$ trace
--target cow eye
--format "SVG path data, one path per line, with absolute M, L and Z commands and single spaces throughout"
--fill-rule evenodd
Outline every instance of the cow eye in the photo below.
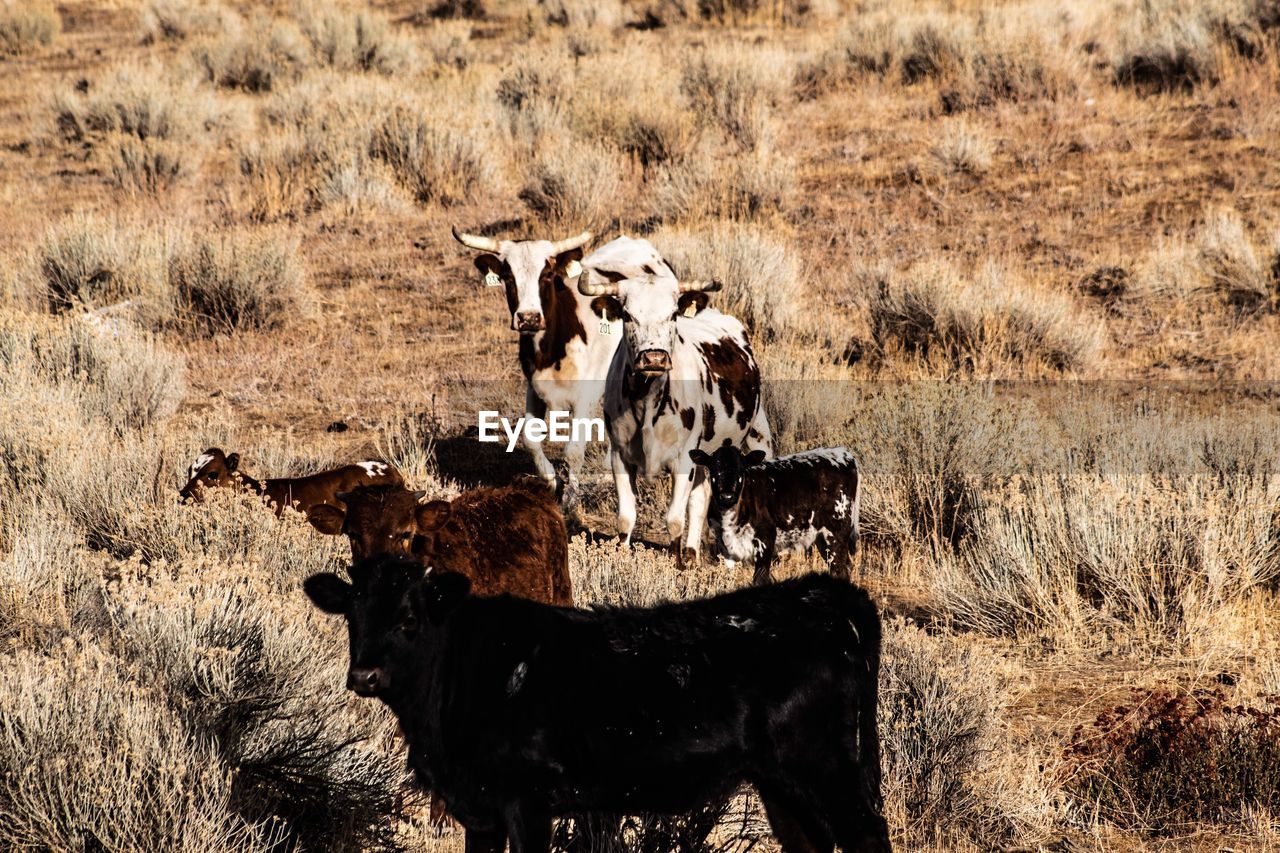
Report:
M 207 479 L 212 480 L 216 479 L 216 475 L 214 472 L 210 472 L 205 475 Z

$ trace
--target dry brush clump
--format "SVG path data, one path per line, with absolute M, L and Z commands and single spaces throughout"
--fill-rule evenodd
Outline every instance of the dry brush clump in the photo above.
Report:
M 91 641 L 68 641 L 51 656 L 22 652 L 0 658 L 0 815 L 0 845 L 10 849 L 78 849 L 253 850 L 268 842 L 270 829 L 245 822 L 232 808 L 232 780 L 228 768 L 217 761 L 209 744 L 188 732 L 177 715 L 158 700 L 152 687 L 136 683 L 124 665 Z
M 1066 373 L 1088 373 L 1099 365 L 1105 337 L 1102 322 L 1083 311 L 1067 295 L 1025 283 L 1012 273 L 989 264 L 971 279 L 962 276 L 952 267 L 942 262 L 928 261 L 917 264 L 901 274 L 876 279 L 867 297 L 874 342 L 882 348 L 896 347 L 921 357 L 943 359 L 961 370 L 999 370 L 1002 364 L 1029 365 Z
M 1246 474 L 1230 480 L 1186 476 L 1170 482 L 1138 473 L 1125 478 L 1087 474 L 1035 476 L 1017 480 L 1003 494 L 987 493 L 975 531 L 956 556 L 939 563 L 931 582 L 944 610 L 958 625 L 991 634 L 1048 637 L 1054 642 L 1085 645 L 1101 640 L 1117 646 L 1162 649 L 1199 647 L 1216 639 L 1229 612 L 1280 579 L 1280 544 L 1274 524 L 1275 507 L 1280 503 L 1280 484 Z
M 5 0 L 0 7 L 0 54 L 13 56 L 30 53 L 52 44 L 61 31 L 61 19 L 53 4 L 39 0 Z
M 197 36 L 214 35 L 235 25 L 237 19 L 232 12 L 219 3 L 210 3 L 199 0 L 151 0 L 142 9 L 140 17 L 140 27 L 145 45 L 161 41 L 181 41 Z
M 202 73 L 206 80 L 215 86 L 255 93 L 270 92 L 298 79 L 311 62 L 310 46 L 294 22 L 256 17 L 244 23 L 238 20 L 219 37 L 194 46 L 189 53 L 190 60 Z
M 212 94 L 200 88 L 196 79 L 173 71 L 156 62 L 144 63 L 133 62 L 117 66 L 95 81 L 84 91 L 63 91 L 55 94 L 52 109 L 57 126 L 63 135 L 72 140 L 98 142 L 108 134 L 127 134 L 144 141 L 158 139 L 197 144 L 204 134 L 218 126 L 221 114 Z
M 1280 807 L 1280 777 L 1275 770 L 1280 757 L 1280 696 L 1265 696 L 1248 702 L 1230 698 L 1222 688 L 1187 691 L 1172 686 L 1149 691 L 1133 691 L 1128 701 L 1103 710 L 1090 724 L 1077 726 L 1064 750 L 1061 781 L 1084 815 L 1129 829 L 1159 835 L 1182 834 L 1208 824 L 1247 826 L 1257 813 L 1274 814 Z
M 434 116 L 423 116 L 419 110 L 396 108 L 373 131 L 369 144 L 369 155 L 386 163 L 401 184 L 421 203 L 437 202 L 448 205 L 468 200 L 492 184 L 491 154 L 483 139 L 443 124 Z M 562 195 L 571 189 L 567 187 L 561 190 Z
M 1034 780 L 1026 781 L 1029 762 L 1009 747 L 1009 734 L 1000 727 L 999 710 L 1014 699 L 1014 679 L 992 658 L 983 655 L 951 636 L 933 636 L 900 620 L 887 621 L 883 644 L 879 711 L 885 814 L 898 844 L 954 850 L 957 844 L 991 849 L 1041 836 L 1054 820 L 1051 794 Z
M 710 226 L 696 229 L 661 229 L 649 238 L 683 279 L 719 280 L 725 288 L 712 299 L 722 310 L 739 318 L 751 330 L 757 341 L 769 341 L 787 334 L 796 316 L 804 311 L 800 261 L 790 247 L 777 236 L 762 228 L 732 223 L 717 223 Z
M 312 308 L 312 298 L 296 241 L 267 233 L 240 231 L 207 236 L 193 236 L 176 248 L 169 259 L 168 276 L 173 302 L 173 318 L 176 323 L 208 333 L 269 329 L 292 322 L 308 315 Z

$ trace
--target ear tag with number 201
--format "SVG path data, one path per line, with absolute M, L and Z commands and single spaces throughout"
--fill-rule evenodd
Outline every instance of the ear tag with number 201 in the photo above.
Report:
M 494 272 L 487 272 L 484 278 L 484 284 L 488 287 L 497 287 L 502 286 L 502 281 L 500 276 Z

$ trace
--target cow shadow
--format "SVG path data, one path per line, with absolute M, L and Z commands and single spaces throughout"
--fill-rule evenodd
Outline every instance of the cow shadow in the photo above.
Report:
M 480 442 L 476 433 L 465 434 L 437 439 L 434 448 L 437 467 L 442 475 L 456 481 L 466 489 L 484 486 L 498 487 L 508 485 L 518 476 L 525 474 L 537 475 L 537 471 L 528 453 L 521 448 L 508 453 L 504 442 Z

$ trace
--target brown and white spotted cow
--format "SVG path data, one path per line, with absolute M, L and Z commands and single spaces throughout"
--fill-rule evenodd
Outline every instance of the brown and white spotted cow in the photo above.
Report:
M 744 454 L 736 447 L 725 446 L 710 454 L 696 449 L 690 452 L 691 460 L 707 469 L 711 487 L 710 525 L 716 534 L 718 551 L 731 561 L 741 560 L 754 562 L 753 584 L 770 582 L 772 562 L 779 554 L 803 552 L 816 545 L 833 574 L 847 580 L 851 573 L 851 555 L 855 552 L 859 533 L 860 475 L 857 459 L 844 447 L 814 449 L 767 461 L 759 450 Z
M 580 280 L 579 289 L 584 295 L 604 299 L 624 320 L 623 340 L 612 360 L 605 391 L 604 410 L 611 443 L 611 463 L 618 496 L 618 533 L 629 544 L 636 520 L 635 487 L 637 475 L 650 480 L 666 472 L 672 476 L 672 498 L 665 518 L 673 552 L 681 565 L 689 554 L 699 555 L 710 485 L 688 454 L 696 448 L 743 447 L 772 454 L 772 439 L 761 397 L 760 373 L 743 326 L 737 319 L 707 307 L 708 293 L 721 287 L 717 282 L 681 282 L 667 269 L 656 275 L 647 274 L 613 283 L 595 284 Z M 683 532 L 685 547 L 678 543 Z
M 474 262 L 488 286 L 504 286 L 513 330 L 520 332 L 519 361 L 526 383 L 525 415 L 546 419 L 548 411 L 566 411 L 574 418 L 593 418 L 601 401 L 610 364 L 621 337 L 621 315 L 609 312 L 606 302 L 581 296 L 572 285 L 576 279 L 596 284 L 620 281 L 633 275 L 671 270 L 654 247 L 647 240 L 619 237 L 583 258 L 582 248 L 591 238 L 590 231 L 563 241 L 508 241 L 454 231 L 455 238 L 466 247 L 482 252 Z M 567 510 L 575 508 L 578 497 L 578 477 L 585 455 L 586 433 L 565 445 L 566 474 L 561 501 Z M 540 442 L 529 440 L 527 431 L 525 444 L 542 479 L 555 482 L 556 473 Z
M 403 486 L 403 477 L 393 465 L 379 460 L 366 461 L 302 477 L 258 480 L 239 470 L 239 453 L 226 454 L 221 448 L 209 448 L 200 454 L 190 467 L 188 483 L 180 490 L 181 497 L 201 501 L 205 489 L 223 487 L 241 487 L 260 495 L 273 505 L 278 517 L 288 505 L 307 515 L 317 506 L 342 506 L 337 493 L 350 491 L 360 486 L 377 485 Z

